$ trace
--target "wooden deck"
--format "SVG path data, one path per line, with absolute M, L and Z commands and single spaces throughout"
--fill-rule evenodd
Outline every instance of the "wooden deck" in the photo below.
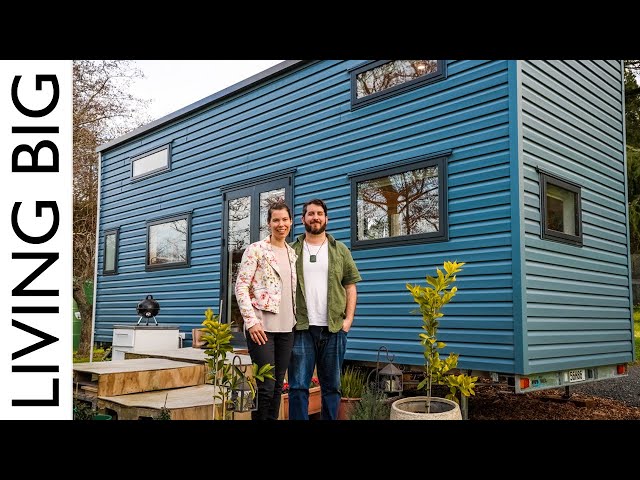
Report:
M 142 358 L 140 359 L 111 361 L 107 362 L 97 362 L 77 363 L 73 365 L 74 391 L 82 390 L 86 396 L 112 396 L 197 385 L 205 383 L 205 365 L 155 358 Z
M 193 363 L 199 363 L 204 364 L 206 358 L 205 349 L 186 347 L 176 349 L 157 351 L 134 350 L 125 353 L 125 359 L 157 358 Z M 246 350 L 236 350 L 232 353 L 227 353 L 227 361 L 231 362 L 236 354 L 238 356 L 242 365 L 251 365 L 250 357 Z
M 125 354 L 125 360 L 99 362 L 77 363 L 73 365 L 74 391 L 74 399 L 91 402 L 93 407 L 111 414 L 118 419 L 132 420 L 156 418 L 165 404 L 170 411 L 171 418 L 177 420 L 213 420 L 214 387 L 206 379 L 207 368 L 205 350 L 197 348 L 180 348 L 160 351 L 135 350 Z M 239 357 L 240 365 L 246 367 L 253 364 L 246 350 L 238 350 L 227 354 L 227 362 L 232 362 L 235 355 Z M 250 413 L 235 414 L 236 420 L 250 420 Z M 252 375 L 252 370 L 247 368 L 248 377 Z
M 207 384 L 175 389 L 116 396 L 104 396 L 98 397 L 98 408 L 103 409 L 112 414 L 116 413 L 118 420 L 136 420 L 157 417 L 164 406 L 170 410 L 172 420 L 213 420 L 213 407 L 215 387 Z M 250 420 L 250 413 L 245 413 L 234 416 L 238 420 Z M 216 399 L 217 404 L 221 403 Z

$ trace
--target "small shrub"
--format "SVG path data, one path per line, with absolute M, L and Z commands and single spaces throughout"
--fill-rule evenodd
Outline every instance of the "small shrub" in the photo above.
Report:
M 456 375 L 449 372 L 457 367 L 458 359 L 458 354 L 450 353 L 446 358 L 442 359 L 439 351 L 446 347 L 445 343 L 437 339 L 439 324 L 439 319 L 443 317 L 442 309 L 456 295 L 457 287 L 451 285 L 456 281 L 456 273 L 461 272 L 463 263 L 445 261 L 443 265 L 446 275 L 437 267 L 437 277 L 426 276 L 426 282 L 432 286 L 406 285 L 414 300 L 420 306 L 419 311 L 422 315 L 422 329 L 424 333 L 419 334 L 424 350 L 424 367 L 425 379 L 417 385 L 417 390 L 425 389 L 427 398 L 432 398 L 432 385 L 445 385 L 449 386 L 449 393 L 444 397 L 458 403 L 457 392 L 467 397 L 475 394 L 474 387 L 478 378 L 463 374 Z M 427 412 L 430 412 L 430 401 L 427 400 Z
M 366 384 L 365 372 L 352 366 L 347 366 L 342 373 L 341 378 L 341 396 L 344 398 L 361 398 Z
M 76 401 L 74 405 L 73 412 L 73 420 L 91 420 L 93 416 L 98 412 L 92 408 L 91 404 L 84 402 Z
M 353 420 L 388 420 L 390 417 L 390 406 L 385 395 L 373 388 L 365 387 L 362 394 L 360 402 L 356 404 L 351 412 L 350 419 Z
M 165 397 L 165 401 L 163 407 L 160 409 L 160 413 L 156 416 L 152 418 L 155 420 L 171 420 L 171 411 L 166 406 L 167 401 L 168 397 L 168 392 Z

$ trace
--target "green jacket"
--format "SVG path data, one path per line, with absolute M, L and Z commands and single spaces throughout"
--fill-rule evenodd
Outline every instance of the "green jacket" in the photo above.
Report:
M 327 303 L 328 309 L 328 327 L 330 332 L 337 333 L 342 327 L 346 312 L 346 292 L 344 286 L 350 284 L 354 284 L 362 280 L 351 253 L 344 243 L 335 240 L 333 236 L 327 234 L 329 258 Z M 294 242 L 290 244 L 298 256 L 296 267 L 298 286 L 296 293 L 296 305 L 297 309 L 296 316 L 297 321 L 296 330 L 308 330 L 309 326 L 308 313 L 306 304 L 303 268 L 303 241 L 306 234 L 301 234 Z

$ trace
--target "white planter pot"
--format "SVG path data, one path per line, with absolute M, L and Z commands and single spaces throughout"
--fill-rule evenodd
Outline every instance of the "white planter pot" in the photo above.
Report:
M 426 410 L 426 401 L 430 398 L 425 396 L 415 396 L 396 400 L 391 406 L 390 420 L 462 420 L 461 410 L 456 402 L 444 398 L 436 397 L 431 397 L 430 402 L 430 414 Z

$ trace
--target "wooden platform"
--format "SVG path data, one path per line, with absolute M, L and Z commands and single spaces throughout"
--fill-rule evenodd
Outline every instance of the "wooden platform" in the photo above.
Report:
M 125 353 L 125 359 L 155 358 L 172 360 L 184 362 L 204 364 L 206 358 L 205 349 L 187 347 L 168 350 L 156 351 L 135 350 Z M 227 361 L 232 362 L 234 355 L 238 355 L 240 359 L 241 365 L 251 365 L 251 361 L 249 356 L 247 350 L 236 350 L 232 353 L 227 353 Z
M 114 396 L 98 396 L 98 409 L 105 409 L 108 413 L 115 414 L 119 420 L 136 420 L 157 417 L 164 405 L 171 411 L 171 420 L 213 420 L 213 405 L 215 389 L 213 385 L 199 385 L 189 387 L 160 391 Z M 250 413 L 242 413 L 235 416 L 236 420 L 250 420 Z
M 79 393 L 78 398 L 91 401 L 93 397 L 112 396 L 198 385 L 205 383 L 205 365 L 192 363 L 174 361 L 160 358 L 140 358 L 142 359 L 123 360 L 104 362 L 73 363 L 74 392 Z

